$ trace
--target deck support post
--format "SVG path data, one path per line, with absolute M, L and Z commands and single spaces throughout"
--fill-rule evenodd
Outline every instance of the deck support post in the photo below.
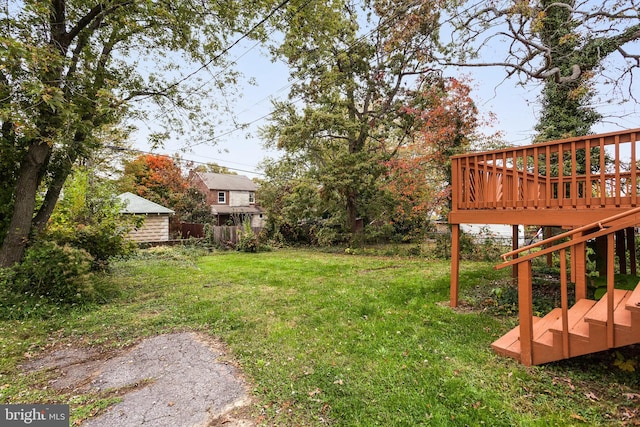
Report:
M 608 234 L 606 238 L 607 244 L 607 289 L 607 311 L 606 332 L 607 348 L 615 348 L 614 323 L 614 291 L 615 283 L 614 285 L 615 277 L 615 241 L 614 234 Z
M 618 257 L 619 263 L 619 270 L 620 274 L 627 275 L 627 259 L 626 254 L 627 250 L 626 245 L 625 229 L 615 232 L 615 252 Z
M 451 263 L 450 286 L 450 307 L 454 308 L 458 306 L 459 271 L 460 255 L 460 224 L 452 224 L 451 229 Z
M 627 248 L 629 252 L 629 256 L 630 274 L 635 276 L 637 273 L 637 267 L 635 237 L 635 227 L 630 227 L 625 230 L 626 234 L 627 244 Z
M 531 260 L 518 263 L 518 295 L 520 334 L 521 356 L 521 363 L 527 366 L 533 365 L 533 321 L 532 294 L 532 289 Z
M 512 225 L 512 250 L 515 251 L 519 249 L 518 234 L 518 225 Z M 512 278 L 516 279 L 518 276 L 518 272 L 517 265 L 512 266 Z M 518 257 L 518 254 L 514 255 L 514 259 Z
M 578 243 L 571 247 L 571 280 L 575 285 L 575 300 L 578 301 L 587 297 L 587 289 L 586 270 L 587 266 L 586 255 L 586 242 Z M 572 239 L 577 239 L 583 236 L 583 233 L 579 233 L 572 237 Z

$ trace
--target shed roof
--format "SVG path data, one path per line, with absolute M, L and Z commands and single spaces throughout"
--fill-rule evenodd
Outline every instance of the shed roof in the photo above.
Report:
M 172 214 L 176 213 L 172 210 L 149 200 L 129 192 L 125 192 L 117 196 L 126 206 L 121 211 L 121 213 L 134 214 Z
M 196 173 L 210 190 L 224 190 L 247 191 L 256 191 L 257 185 L 250 179 L 246 176 L 203 172 L 196 172 Z

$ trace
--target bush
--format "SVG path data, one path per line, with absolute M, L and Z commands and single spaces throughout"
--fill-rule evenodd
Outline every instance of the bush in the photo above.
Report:
M 79 224 L 74 228 L 64 229 L 60 227 L 49 226 L 48 237 L 57 243 L 62 246 L 70 246 L 80 250 L 84 250 L 93 257 L 92 263 L 92 267 L 97 270 L 104 270 L 108 265 L 109 259 L 115 257 L 126 257 L 134 253 L 137 248 L 136 243 L 125 239 L 125 232 L 127 228 L 119 231 L 105 221 L 103 224 L 85 225 Z
M 94 277 L 91 271 L 93 259 L 89 253 L 80 249 L 73 248 L 67 245 L 61 246 L 51 241 L 40 241 L 26 250 L 22 263 L 14 267 L 11 287 L 14 293 L 44 298 L 63 304 L 77 303 L 90 300 L 95 296 L 93 287 Z
M 22 263 L 10 268 L 0 269 L 0 319 L 19 319 L 31 317 L 49 317 L 60 311 L 75 306 L 104 301 L 117 295 L 117 291 L 109 281 L 95 275 L 92 271 L 93 258 L 86 251 L 74 248 L 68 245 L 63 246 L 51 241 L 43 240 L 26 249 Z
M 90 177 L 89 172 L 85 170 L 76 170 L 73 175 L 67 182 L 64 189 L 64 196 L 58 201 L 47 226 L 45 239 L 54 241 L 61 246 L 67 245 L 87 251 L 93 258 L 93 267 L 98 270 L 107 268 L 109 258 L 127 256 L 135 250 L 136 246 L 133 242 L 126 240 L 126 235 L 141 219 L 128 216 L 124 217 L 120 212 L 123 206 L 114 194 L 110 183 L 102 182 Z
M 463 259 L 479 261 L 500 262 L 500 255 L 510 250 L 510 247 L 506 245 L 494 236 L 488 235 L 481 239 L 475 238 L 468 233 L 461 232 L 459 241 L 460 247 L 460 253 Z M 445 233 L 436 235 L 435 256 L 444 259 L 450 258 L 451 254 L 451 234 Z
M 257 252 L 260 246 L 258 237 L 252 230 L 250 222 L 245 221 L 242 226 L 242 231 L 238 230 L 238 240 L 235 248 L 239 251 L 250 252 Z

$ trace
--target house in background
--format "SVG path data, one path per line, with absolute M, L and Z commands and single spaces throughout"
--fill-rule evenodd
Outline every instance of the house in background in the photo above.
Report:
M 255 193 L 258 186 L 246 176 L 192 171 L 189 176 L 190 185 L 198 190 L 206 196 L 206 204 L 211 207 L 211 212 L 216 218 L 216 225 L 241 225 L 244 220 L 249 219 L 252 227 L 263 228 L 265 218 L 262 210 L 256 203 Z
M 129 232 L 127 238 L 137 242 L 160 242 L 169 240 L 169 217 L 175 213 L 175 211 L 129 192 L 118 195 L 118 197 L 125 207 L 121 210 L 121 214 L 141 216 L 145 218 L 141 226 Z

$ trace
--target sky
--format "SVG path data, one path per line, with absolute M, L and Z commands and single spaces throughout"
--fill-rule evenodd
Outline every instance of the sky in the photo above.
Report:
M 184 159 L 205 163 L 216 163 L 238 173 L 254 178 L 262 176 L 259 165 L 265 158 L 278 158 L 278 152 L 266 150 L 258 135 L 259 128 L 268 124 L 268 116 L 271 111 L 271 99 L 283 100 L 287 98 L 290 86 L 286 65 L 281 62 L 272 62 L 265 53 L 251 43 L 240 43 L 230 54 L 232 58 L 236 58 L 237 68 L 243 75 L 237 88 L 241 98 L 234 107 L 237 123 L 252 123 L 246 130 L 234 131 L 235 126 L 231 116 L 226 119 L 227 125 L 220 128 L 215 145 L 198 145 L 187 151 L 181 151 L 184 147 L 176 141 L 168 141 L 163 148 L 153 150 L 154 153 L 171 155 L 178 152 Z M 516 79 L 505 80 L 506 73 L 503 68 L 485 68 L 446 69 L 445 75 L 457 77 L 463 75 L 471 77 L 472 95 L 482 118 L 494 113 L 496 121 L 491 129 L 486 129 L 487 133 L 502 132 L 504 141 L 510 145 L 526 145 L 531 143 L 537 118 L 539 85 L 532 84 L 520 85 Z M 615 131 L 625 128 L 639 128 L 638 106 L 631 102 L 624 105 L 606 104 L 597 105 L 598 109 L 607 116 L 616 115 L 616 120 L 606 120 L 592 129 L 596 133 Z M 134 148 L 144 151 L 152 151 L 143 131 L 139 133 L 134 138 Z

